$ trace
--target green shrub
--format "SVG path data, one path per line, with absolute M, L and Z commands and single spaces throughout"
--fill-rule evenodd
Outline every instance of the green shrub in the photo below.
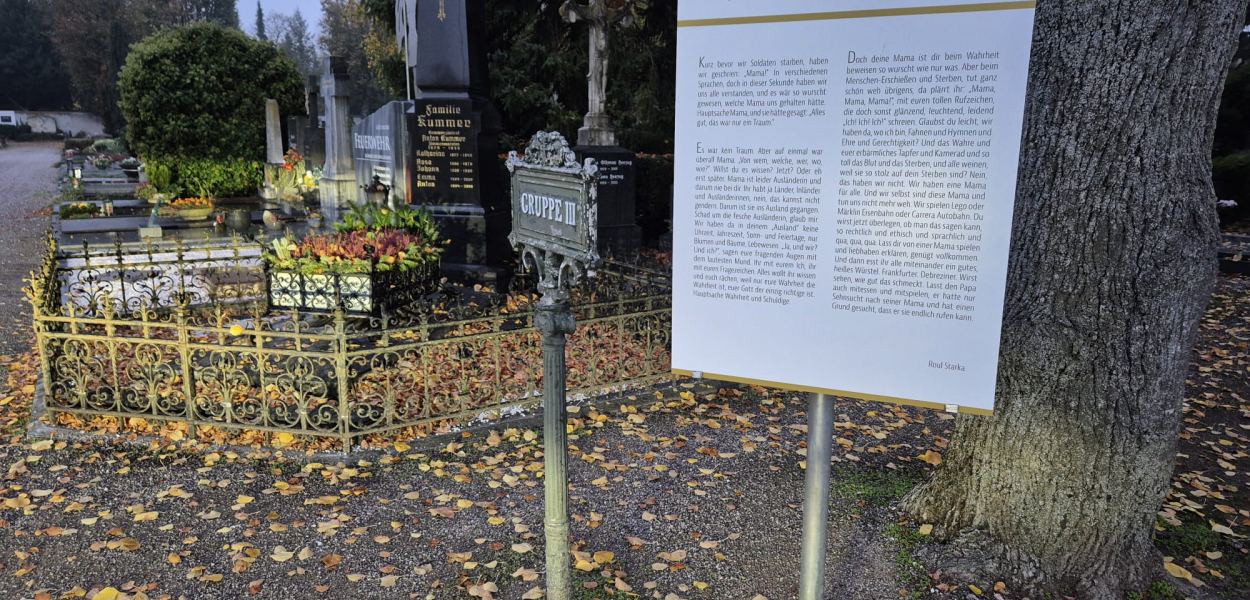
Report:
M 263 180 L 263 166 L 260 162 L 251 160 L 173 159 L 148 159 L 146 165 L 149 180 L 159 187 L 153 175 L 159 169 L 168 169 L 170 176 L 170 183 L 186 193 L 211 196 L 218 198 L 248 196 L 256 195 Z
M 27 123 L 20 125 L 6 125 L 0 126 L 0 137 L 17 141 L 28 141 L 33 138 L 32 129 Z
M 119 76 L 120 107 L 127 123 L 127 142 L 140 156 L 258 160 L 264 156 L 265 98 L 277 99 L 284 115 L 303 114 L 303 79 L 293 62 L 272 44 L 254 40 L 239 31 L 207 23 L 198 23 L 157 33 L 134 45 Z
M 64 150 L 84 151 L 92 146 L 93 140 L 89 138 L 84 138 L 70 137 L 64 140 Z

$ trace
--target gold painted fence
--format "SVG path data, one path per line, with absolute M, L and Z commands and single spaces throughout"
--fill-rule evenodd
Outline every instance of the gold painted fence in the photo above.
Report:
M 335 438 L 349 451 L 357 437 L 497 417 L 507 409 L 541 402 L 542 368 L 540 336 L 532 324 L 532 294 L 521 290 L 506 294 L 449 285 L 398 310 L 368 317 L 269 309 L 259 246 L 236 240 L 214 245 L 111 245 L 64 249 L 49 240 L 49 252 L 28 289 L 42 371 L 42 385 L 49 415 L 136 417 L 206 426 Z M 575 309 L 579 323 L 568 349 L 570 395 L 592 395 L 648 385 L 669 377 L 671 312 L 667 274 L 635 266 L 612 265 L 579 291 Z

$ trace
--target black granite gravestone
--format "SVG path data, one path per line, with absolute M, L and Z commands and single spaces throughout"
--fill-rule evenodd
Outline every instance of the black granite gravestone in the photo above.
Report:
M 619 146 L 578 146 L 573 148 L 578 160 L 583 162 L 588 158 L 594 158 L 599 166 L 598 200 L 599 204 L 599 228 L 598 241 L 600 253 L 604 256 L 625 257 L 637 252 L 641 246 L 641 228 L 637 225 L 636 212 L 636 189 L 635 152 Z
M 489 98 L 484 0 L 400 0 L 396 10 L 406 18 L 397 19 L 398 39 L 410 47 L 403 48 L 415 96 L 407 117 L 413 164 L 409 201 L 427 206 L 453 244 L 444 255 L 444 263 L 501 265 L 514 254 L 506 238 L 510 229 L 511 208 L 498 156 L 499 116 Z

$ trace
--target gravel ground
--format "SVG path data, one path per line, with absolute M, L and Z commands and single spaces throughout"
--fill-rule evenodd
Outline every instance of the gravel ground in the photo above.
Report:
M 59 174 L 54 165 L 60 158 L 61 143 L 57 142 L 10 142 L 7 148 L 0 150 L 0 224 L 0 294 L 0 354 L 13 354 L 23 352 L 30 347 L 30 313 L 23 291 L 26 279 L 39 262 L 44 248 L 44 236 L 49 224 L 47 209 L 56 196 Z
M 522 598 L 543 583 L 541 449 L 534 419 L 405 446 L 375 462 L 332 465 L 171 449 L 126 450 L 62 441 L 0 447 L 0 468 L 10 464 L 0 512 L 0 597 L 24 598 L 83 593 L 89 598 L 107 585 L 151 598 L 348 598 Z M 805 397 L 791 394 L 760 395 L 758 390 L 695 389 L 580 409 L 575 415 L 570 464 L 573 538 L 583 560 L 576 598 L 790 599 L 797 593 Z M 895 542 L 881 532 L 899 519 L 890 504 L 921 475 L 918 443 L 950 424 L 938 414 L 870 403 L 839 401 L 834 491 L 829 532 L 828 597 L 843 600 L 884 600 L 899 597 Z

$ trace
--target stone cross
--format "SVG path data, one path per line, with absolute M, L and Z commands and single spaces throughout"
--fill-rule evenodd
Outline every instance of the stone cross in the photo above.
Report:
M 561 15 L 568 23 L 575 23 L 579 20 L 588 21 L 589 28 L 588 112 L 578 133 L 578 146 L 616 146 L 614 130 L 605 111 L 608 62 L 608 39 L 610 29 L 614 26 L 628 26 L 631 21 L 632 0 L 587 0 L 586 4 L 571 0 L 566 0 L 559 10 Z

